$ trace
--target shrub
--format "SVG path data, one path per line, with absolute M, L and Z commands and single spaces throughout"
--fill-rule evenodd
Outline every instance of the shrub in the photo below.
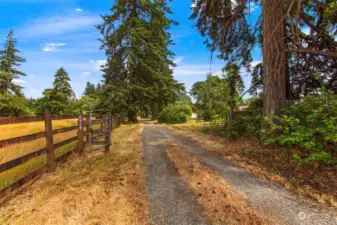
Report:
M 166 106 L 159 115 L 158 121 L 161 123 L 167 123 L 171 124 L 182 123 L 187 122 L 190 118 L 192 114 L 192 109 L 189 105 L 181 104 L 171 104 L 167 106 Z
M 26 99 L 24 97 L 16 96 L 13 95 L 8 92 L 4 92 L 6 93 L 0 94 L 0 116 L 25 116 L 30 115 L 32 114 L 28 108 Z
M 261 116 L 257 115 L 259 116 L 237 116 L 231 121 L 231 125 L 229 129 L 229 137 L 233 139 L 236 139 L 242 137 L 253 137 L 257 135 L 260 130 L 261 122 Z
M 298 103 L 287 106 L 284 110 L 281 118 L 276 118 L 276 123 L 270 123 L 269 119 L 265 117 L 265 121 L 270 124 L 270 129 L 266 130 L 263 130 L 264 136 L 264 143 L 269 144 L 274 143 L 288 148 L 289 149 L 298 149 L 293 154 L 295 160 L 300 163 L 321 162 L 328 164 L 337 164 L 336 154 L 337 156 L 337 96 L 325 93 L 317 96 L 306 96 Z

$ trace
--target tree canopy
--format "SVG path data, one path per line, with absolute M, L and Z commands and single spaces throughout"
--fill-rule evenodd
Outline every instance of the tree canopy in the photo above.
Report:
M 337 45 L 335 37 L 337 30 L 335 17 L 337 9 L 335 1 L 329 0 L 323 2 L 315 0 L 301 1 L 289 0 L 285 1 L 263 0 L 243 0 L 238 1 L 226 0 L 199 0 L 190 19 L 196 19 L 196 25 L 201 34 L 206 38 L 205 43 L 212 52 L 219 52 L 218 57 L 231 63 L 235 62 L 245 67 L 250 71 L 250 65 L 252 61 L 251 52 L 254 48 L 263 46 L 263 62 L 255 67 L 252 72 L 253 78 L 250 93 L 253 94 L 264 88 L 265 92 L 264 105 L 266 114 L 274 112 L 279 115 L 281 109 L 285 104 L 285 100 L 297 99 L 304 94 L 312 93 L 321 88 L 322 83 L 326 89 L 336 94 L 336 71 Z M 249 8 L 251 3 L 262 8 L 262 13 L 256 21 L 250 19 Z
M 0 50 L 0 93 L 9 92 L 17 96 L 23 96 L 22 90 L 21 92 L 22 87 L 14 83 L 14 79 L 18 79 L 22 76 L 25 76 L 25 73 L 19 71 L 16 67 L 20 66 L 22 62 L 25 62 L 25 59 L 16 54 L 21 52 L 14 46 L 17 44 L 17 40 L 14 38 L 14 34 L 13 30 L 10 30 L 7 37 L 4 50 Z
M 175 66 L 172 60 L 174 54 L 167 48 L 173 43 L 167 30 L 169 28 L 176 23 L 167 17 L 171 12 L 167 5 L 166 1 L 156 1 L 144 0 L 146 1 L 118 2 L 111 7 L 111 14 L 103 16 L 104 24 L 97 26 L 103 35 L 102 46 L 108 58 L 107 62 L 103 69 L 104 75 L 104 92 L 106 97 L 103 104 L 114 111 L 118 110 L 126 113 L 130 121 L 136 121 L 137 113 L 146 114 L 150 112 L 157 117 L 159 108 L 175 100 L 177 92 L 181 91 L 183 87 L 174 80 L 172 69 Z
M 37 101 L 37 114 L 42 114 L 46 111 L 50 111 L 52 114 L 59 115 L 64 115 L 71 114 L 70 106 L 70 102 L 76 98 L 70 84 L 70 78 L 67 72 L 66 72 L 62 66 L 56 73 L 52 89 L 45 89 L 43 93 L 43 97 Z

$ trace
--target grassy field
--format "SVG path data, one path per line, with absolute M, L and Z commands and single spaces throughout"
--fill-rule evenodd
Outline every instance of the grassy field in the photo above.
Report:
M 46 161 L 46 155 L 42 155 L 44 156 L 37 157 L 30 161 L 5 172 L 0 174 L 0 189 L 6 187 L 10 184 L 23 177 L 27 174 L 40 168 L 45 165 Z M 36 151 L 45 147 L 46 145 L 44 137 L 40 139 L 20 144 L 11 145 L 0 149 L 0 164 L 2 164 L 9 161 L 29 153 Z M 4 125 L 0 125 L 0 139 L 6 139 L 35 133 L 39 132 L 44 131 L 44 122 L 34 122 L 30 123 L 25 123 Z M 73 126 L 77 124 L 77 120 L 61 120 L 53 121 L 53 129 L 56 129 L 66 127 Z M 76 136 L 77 130 L 72 131 L 54 135 L 54 144 L 59 142 L 70 138 Z M 56 157 L 59 157 L 76 147 L 77 143 L 78 142 L 74 142 L 55 150 Z
M 110 224 L 141 225 L 150 224 L 148 220 L 149 217 L 148 208 L 144 185 L 145 181 L 144 172 L 141 166 L 142 153 L 143 147 L 141 134 L 143 127 L 142 125 L 129 125 L 119 127 L 113 131 L 113 144 L 108 155 L 104 155 L 103 151 L 96 151 L 83 157 L 72 156 L 65 162 L 59 164 L 55 173 L 51 175 L 47 175 L 33 184 L 28 186 L 25 191 L 11 199 L 0 207 L 0 224 L 5 225 L 9 225 L 13 224 L 20 225 L 28 224 L 32 225 L 87 224 Z
M 2 140 L 25 135 L 32 134 L 44 131 L 45 129 L 45 125 L 43 121 L 39 122 L 23 123 L 14 124 L 0 125 L 0 140 Z M 66 127 L 73 126 L 77 124 L 77 120 L 75 119 L 71 119 L 69 120 L 56 120 L 52 122 L 53 128 L 54 129 L 56 129 Z

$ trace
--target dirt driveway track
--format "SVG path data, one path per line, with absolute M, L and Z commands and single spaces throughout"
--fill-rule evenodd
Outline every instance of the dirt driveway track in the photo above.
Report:
M 198 161 L 212 169 L 218 173 L 236 190 L 243 195 L 254 208 L 263 213 L 266 217 L 276 221 L 280 224 L 316 225 L 337 225 L 336 214 L 331 210 L 322 206 L 310 199 L 298 196 L 280 186 L 263 181 L 258 178 L 237 165 L 232 161 L 226 160 L 203 149 L 199 146 L 193 143 L 175 135 L 169 130 L 163 126 L 146 124 L 144 130 L 144 163 L 148 185 L 147 191 L 150 197 L 151 215 L 152 222 L 155 224 L 208 224 L 202 213 L 202 209 L 193 193 L 189 190 L 187 186 L 179 175 L 174 165 L 168 158 L 166 153 L 162 145 L 163 142 L 172 140 L 177 141 L 183 145 L 185 151 L 198 159 Z

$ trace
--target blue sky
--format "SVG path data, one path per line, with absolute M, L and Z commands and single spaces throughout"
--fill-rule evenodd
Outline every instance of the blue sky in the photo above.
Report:
M 1 49 L 9 29 L 14 29 L 15 35 L 19 42 L 18 47 L 23 57 L 27 60 L 19 69 L 29 75 L 15 81 L 24 87 L 24 92 L 27 97 L 40 97 L 44 89 L 52 87 L 55 72 L 62 66 L 68 71 L 71 79 L 71 85 L 77 97 L 81 96 L 87 81 L 94 83 L 101 81 L 100 65 L 104 63 L 106 58 L 104 52 L 99 50 L 100 44 L 98 40 L 100 34 L 94 26 L 101 23 L 100 15 L 108 13 L 114 1 L 109 0 L 0 0 L 0 45 Z M 188 90 L 194 82 L 204 80 L 209 72 L 216 73 L 224 66 L 224 62 L 217 60 L 215 56 L 210 64 L 210 53 L 203 44 L 204 39 L 200 35 L 196 28 L 192 27 L 194 21 L 189 21 L 191 0 L 175 0 L 170 5 L 174 13 L 173 18 L 181 24 L 171 29 L 172 37 L 176 44 L 172 49 L 176 54 L 175 61 L 178 65 L 174 72 L 175 78 L 184 84 Z M 253 55 L 255 63 L 261 60 L 261 50 L 256 50 Z M 242 70 L 244 80 L 247 88 L 250 82 L 250 77 Z M 259 9 L 252 8 L 252 19 L 259 13 Z

